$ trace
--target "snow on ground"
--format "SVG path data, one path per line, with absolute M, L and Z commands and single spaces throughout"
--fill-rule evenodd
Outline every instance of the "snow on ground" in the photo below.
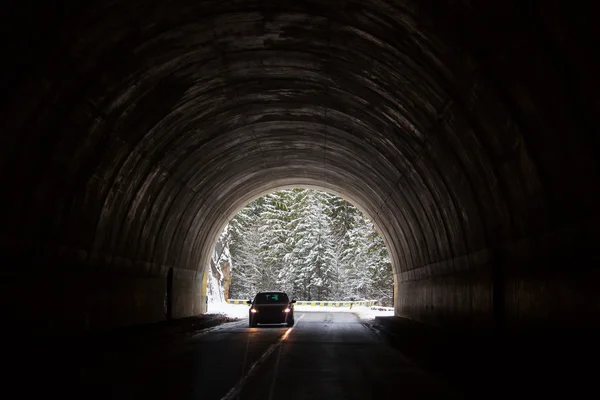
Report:
M 372 307 L 362 306 L 355 306 L 350 309 L 349 307 L 337 307 L 315 306 L 295 306 L 294 309 L 298 312 L 351 312 L 357 315 L 360 319 L 367 320 L 371 320 L 378 316 L 393 316 L 394 312 L 390 310 L 383 311 L 370 309 Z M 223 314 L 231 318 L 248 318 L 248 305 L 242 304 L 214 303 L 208 303 L 208 313 L 213 314 Z
M 366 320 L 374 320 L 378 316 L 394 316 L 394 310 L 384 311 L 378 310 L 374 310 L 369 307 L 363 306 L 352 307 L 352 311 L 361 319 Z
M 248 305 L 241 304 L 235 305 L 236 304 L 220 303 L 208 303 L 208 314 L 223 314 L 231 318 L 248 318 Z

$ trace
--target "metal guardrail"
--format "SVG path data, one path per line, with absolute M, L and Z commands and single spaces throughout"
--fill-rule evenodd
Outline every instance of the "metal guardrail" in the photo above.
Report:
M 370 307 L 371 310 L 382 311 L 394 311 L 394 308 L 392 307 L 387 307 L 374 306 Z
M 371 306 L 377 304 L 377 300 L 371 300 L 367 301 L 297 301 L 296 305 L 313 306 L 320 306 L 341 307 L 360 306 Z
M 318 307 L 320 306 L 341 307 L 360 306 L 373 306 L 377 305 L 377 300 L 368 300 L 366 301 L 297 301 L 295 305 L 304 306 L 314 306 Z M 247 300 L 233 299 L 229 299 L 226 303 L 233 304 L 246 304 Z

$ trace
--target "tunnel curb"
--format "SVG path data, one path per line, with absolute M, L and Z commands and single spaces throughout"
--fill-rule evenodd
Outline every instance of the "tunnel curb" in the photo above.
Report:
M 491 330 L 463 330 L 435 327 L 401 317 L 376 317 L 372 324 L 364 324 L 376 334 L 382 337 L 411 361 L 470 398 L 509 398 L 526 394 L 538 396 L 547 394 L 552 395 L 559 393 L 572 397 L 576 394 L 583 396 L 595 390 L 593 386 L 597 370 L 588 368 L 589 363 L 600 358 L 600 347 L 597 342 L 600 332 L 593 330 L 552 330 L 547 328 L 524 332 L 502 332 Z M 561 351 L 561 345 L 570 349 Z

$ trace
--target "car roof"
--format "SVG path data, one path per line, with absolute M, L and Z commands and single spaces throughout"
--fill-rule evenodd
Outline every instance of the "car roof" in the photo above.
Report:
M 280 291 L 263 291 L 256 293 L 259 294 L 272 293 L 277 294 L 286 294 L 286 292 Z

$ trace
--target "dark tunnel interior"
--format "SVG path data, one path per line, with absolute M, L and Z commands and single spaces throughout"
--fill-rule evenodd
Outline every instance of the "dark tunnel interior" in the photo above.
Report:
M 389 249 L 395 276 L 395 315 L 424 327 L 468 334 L 482 332 L 543 339 L 552 333 L 597 330 L 600 305 L 598 286 L 598 131 L 596 117 L 600 112 L 597 47 L 600 39 L 592 6 L 561 1 L 532 1 L 292 0 L 139 1 L 139 0 L 2 4 L 3 60 L 0 66 L 1 102 L 0 142 L 2 305 L 5 322 L 19 324 L 21 332 L 67 333 L 144 324 L 198 315 L 206 311 L 202 284 L 214 240 L 233 213 L 257 196 L 283 187 L 308 186 L 338 193 L 360 207 L 377 225 Z

